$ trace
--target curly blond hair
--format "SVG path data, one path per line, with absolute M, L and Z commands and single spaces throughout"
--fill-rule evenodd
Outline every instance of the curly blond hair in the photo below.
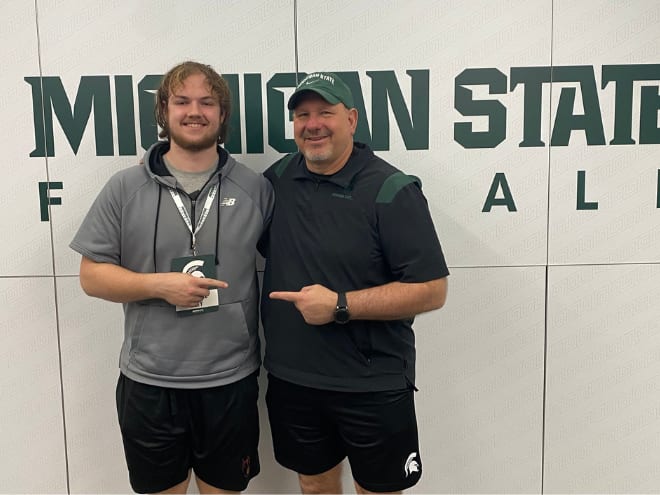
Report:
M 155 110 L 156 123 L 163 129 L 159 132 L 159 138 L 169 138 L 169 130 L 167 120 L 167 106 L 169 98 L 173 91 L 179 88 L 188 77 L 195 74 L 200 74 L 204 75 L 212 93 L 218 99 L 221 110 L 224 114 L 224 120 L 220 127 L 218 139 L 219 144 L 225 143 L 228 131 L 228 124 L 231 111 L 231 94 L 227 81 L 209 65 L 191 61 L 186 61 L 175 66 L 165 74 L 156 93 Z

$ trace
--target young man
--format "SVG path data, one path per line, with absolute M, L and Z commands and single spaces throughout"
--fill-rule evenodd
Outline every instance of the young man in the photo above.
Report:
M 293 112 L 294 136 L 300 152 L 284 157 L 264 172 L 275 188 L 277 201 L 271 226 L 262 300 L 262 316 L 266 341 L 265 365 L 269 372 L 267 402 L 276 459 L 284 466 L 298 472 L 303 493 L 341 493 L 340 462 L 348 457 L 358 493 L 405 490 L 419 480 L 422 468 L 414 407 L 415 351 L 412 324 L 414 315 L 442 307 L 446 298 L 448 269 L 419 182 L 374 155 L 368 146 L 352 141 L 358 117 L 349 88 L 333 73 L 314 73 L 303 79 L 287 103 Z
M 219 145 L 225 141 L 230 111 L 230 93 L 226 81 L 209 66 L 186 61 L 168 71 L 156 93 L 156 115 L 163 140 L 154 144 L 145 154 L 143 164 L 121 171 L 111 178 L 97 197 L 70 246 L 82 255 L 80 281 L 86 294 L 124 304 L 125 328 L 117 390 L 117 408 L 131 484 L 135 491 L 185 493 L 193 470 L 200 493 L 242 491 L 259 471 L 258 452 L 257 377 L 260 361 L 258 334 L 258 285 L 255 267 L 256 246 L 269 222 L 274 202 L 272 188 L 266 179 L 237 162 Z

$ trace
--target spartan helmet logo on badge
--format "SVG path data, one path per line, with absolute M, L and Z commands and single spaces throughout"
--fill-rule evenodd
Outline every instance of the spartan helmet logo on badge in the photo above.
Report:
M 406 476 L 407 478 L 410 474 L 421 471 L 420 470 L 419 462 L 415 459 L 417 455 L 417 452 L 412 452 L 408 457 L 405 463 L 404 468 Z
M 195 259 L 186 264 L 182 269 L 182 273 L 186 273 L 198 278 L 205 278 L 204 272 L 200 269 L 204 266 L 204 260 Z

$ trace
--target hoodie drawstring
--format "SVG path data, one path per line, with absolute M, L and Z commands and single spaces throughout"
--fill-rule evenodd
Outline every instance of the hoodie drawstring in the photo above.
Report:
M 158 227 L 160 207 L 161 203 L 162 187 L 158 186 L 158 191 L 159 191 L 156 211 L 155 228 L 153 242 L 153 255 L 154 269 L 154 273 L 157 273 L 156 252 Z
M 221 210 L 220 207 L 221 197 L 220 193 L 221 189 L 222 176 L 220 174 L 218 177 L 218 194 L 216 203 L 217 213 L 216 231 L 215 258 L 215 263 L 217 267 L 219 264 L 219 236 L 221 215 L 220 214 Z

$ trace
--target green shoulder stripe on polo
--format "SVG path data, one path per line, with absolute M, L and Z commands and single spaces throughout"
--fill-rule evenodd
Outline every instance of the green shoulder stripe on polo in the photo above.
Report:
M 402 172 L 396 172 L 391 175 L 383 182 L 376 198 L 376 203 L 390 203 L 401 189 L 407 185 L 414 182 L 418 184 L 421 189 L 421 182 L 419 178 L 411 175 L 407 175 Z
M 283 157 L 278 164 L 275 169 L 275 173 L 278 178 L 282 175 L 288 166 L 291 161 L 293 157 L 296 153 L 290 153 Z

